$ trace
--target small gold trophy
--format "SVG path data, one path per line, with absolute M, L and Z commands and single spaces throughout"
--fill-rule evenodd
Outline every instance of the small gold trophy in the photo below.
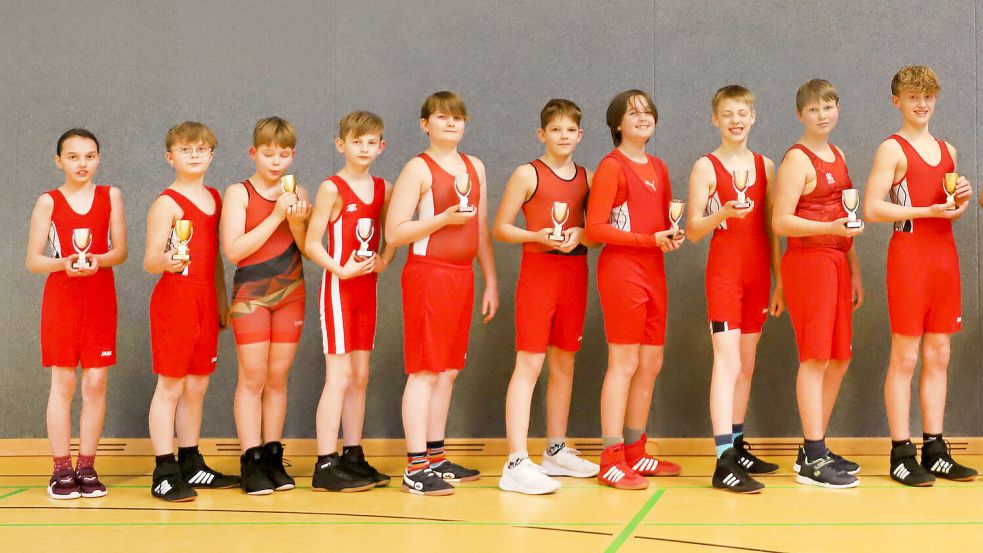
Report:
M 374 235 L 374 221 L 370 218 L 358 218 L 356 225 L 356 236 L 360 243 L 360 247 L 355 253 L 356 256 L 363 259 L 371 258 L 374 254 L 369 248 L 368 243 Z
M 475 210 L 474 206 L 469 205 L 468 197 L 472 189 L 472 185 L 468 174 L 463 174 L 455 175 L 454 180 L 454 185 L 455 191 L 459 197 L 459 212 L 469 213 Z
M 747 200 L 746 195 L 746 191 L 748 187 L 749 177 L 749 170 L 734 170 L 732 173 L 733 185 L 737 193 L 737 202 L 733 207 L 740 209 L 745 209 L 750 207 L 750 203 Z
M 173 230 L 173 235 L 179 243 L 176 248 L 176 252 L 172 257 L 173 260 L 184 261 L 190 261 L 190 254 L 188 246 L 193 234 L 193 226 L 191 220 L 183 219 L 175 222 Z
M 291 174 L 288 174 L 281 177 L 280 182 L 282 189 L 284 193 L 295 193 L 296 189 L 296 181 L 295 176 Z
M 679 226 L 679 222 L 683 215 L 685 204 L 682 200 L 676 199 L 672 199 L 669 206 L 669 217 L 672 227 L 673 234 L 671 239 L 675 240 L 680 238 L 682 234 L 682 230 Z
M 91 265 L 87 260 L 86 255 L 91 246 L 92 240 L 91 230 L 88 228 L 78 228 L 73 230 L 72 237 L 73 247 L 78 255 L 78 259 L 72 263 L 72 268 L 80 270 L 90 269 Z
M 943 182 L 943 187 L 947 197 L 947 203 L 953 203 L 951 207 L 946 208 L 947 211 L 955 211 L 957 208 L 954 196 L 957 186 L 957 182 L 959 178 L 959 173 L 951 172 L 945 174 Z
M 563 225 L 569 217 L 569 208 L 566 202 L 556 201 L 552 203 L 551 216 L 554 225 L 553 232 L 547 236 L 548 238 L 557 242 L 563 242 L 565 238 L 563 231 Z
M 847 213 L 848 221 L 844 223 L 845 228 L 854 229 L 863 228 L 863 222 L 857 216 L 856 212 L 859 206 L 860 201 L 859 196 L 859 190 L 852 188 L 842 190 L 841 201 L 843 206 Z

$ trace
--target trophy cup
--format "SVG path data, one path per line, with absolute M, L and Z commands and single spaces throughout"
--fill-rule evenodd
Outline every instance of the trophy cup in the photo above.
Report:
M 946 208 L 947 211 L 955 211 L 957 208 L 954 197 L 959 177 L 959 173 L 952 172 L 944 174 L 943 187 L 947 197 L 947 203 L 953 203 L 951 207 Z
M 557 242 L 563 242 L 565 238 L 563 231 L 563 225 L 569 217 L 569 208 L 566 202 L 556 201 L 552 203 L 551 216 L 554 225 L 553 232 L 547 236 L 549 239 Z
M 191 220 L 183 219 L 175 222 L 173 230 L 173 235 L 178 242 L 176 249 L 176 253 L 172 255 L 172 260 L 183 261 L 190 261 L 190 255 L 188 246 L 193 234 L 193 226 Z
M 280 182 L 282 189 L 284 193 L 295 193 L 296 189 L 296 181 L 295 176 L 291 174 L 288 174 L 281 177 Z
M 749 171 L 745 170 L 734 170 L 732 173 L 733 185 L 737 193 L 737 202 L 733 207 L 740 209 L 745 209 L 750 207 L 750 204 L 747 200 L 746 195 L 746 191 L 748 187 Z
M 73 247 L 78 255 L 78 259 L 72 263 L 72 268 L 80 270 L 90 269 L 91 265 L 86 258 L 86 254 L 90 248 L 92 241 L 91 230 L 88 228 L 78 228 L 73 230 L 72 237 Z
M 472 185 L 468 174 L 460 174 L 454 176 L 454 185 L 455 191 L 459 197 L 459 212 L 466 213 L 472 212 L 475 208 L 468 203 L 468 197 L 472 189 Z
M 669 217 L 672 227 L 671 226 L 673 233 L 671 237 L 674 240 L 678 239 L 682 236 L 682 231 L 679 226 L 679 222 L 683 215 L 685 203 L 681 200 L 676 199 L 672 199 L 669 206 Z
M 368 243 L 374 235 L 374 221 L 370 218 L 358 218 L 356 225 L 356 236 L 360 243 L 360 247 L 355 253 L 356 256 L 363 259 L 371 258 L 374 254 L 369 248 Z
M 850 188 L 842 190 L 841 201 L 843 206 L 847 213 L 848 221 L 844 223 L 844 227 L 851 229 L 863 228 L 863 222 L 858 219 L 856 212 L 859 206 L 859 190 Z

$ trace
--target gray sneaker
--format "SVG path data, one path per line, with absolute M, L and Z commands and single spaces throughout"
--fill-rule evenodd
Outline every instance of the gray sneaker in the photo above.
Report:
M 855 487 L 859 485 L 859 479 L 840 469 L 833 458 L 828 455 L 811 461 L 804 456 L 796 479 L 798 483 L 829 488 L 842 489 Z

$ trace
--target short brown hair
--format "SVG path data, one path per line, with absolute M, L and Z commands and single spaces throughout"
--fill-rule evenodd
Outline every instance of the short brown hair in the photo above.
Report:
M 808 104 L 812 102 L 825 101 L 832 101 L 838 105 L 839 101 L 839 96 L 834 86 L 828 81 L 821 79 L 813 79 L 801 85 L 796 94 L 796 109 L 799 113 Z
M 753 109 L 754 107 L 755 98 L 752 92 L 744 86 L 736 84 L 731 84 L 718 89 L 714 94 L 711 101 L 712 112 L 716 112 L 718 105 L 725 100 L 731 100 L 745 103 Z
M 559 117 L 566 117 L 573 120 L 579 127 L 582 115 L 581 110 L 574 102 L 564 99 L 551 99 L 546 104 L 542 110 L 540 116 L 541 123 L 540 128 L 544 129 L 555 119 Z
M 456 93 L 449 91 L 439 91 L 427 97 L 421 108 L 420 119 L 428 119 L 433 113 L 440 112 L 467 120 L 468 116 L 465 104 L 462 98 Z
M 217 147 L 217 140 L 212 130 L 207 126 L 199 122 L 191 121 L 185 121 L 171 128 L 167 133 L 165 140 L 166 149 L 169 150 L 177 143 L 196 144 L 200 142 L 212 148 Z
M 349 136 L 356 138 L 369 134 L 376 134 L 382 137 L 384 129 L 383 120 L 377 115 L 368 111 L 355 111 L 343 117 L 339 122 L 339 138 L 344 140 Z
M 295 148 L 297 139 L 295 127 L 288 121 L 277 116 L 272 116 L 258 120 L 254 128 L 253 135 L 253 147 L 258 147 L 266 145 L 273 145 L 291 149 Z
M 898 96 L 903 89 L 917 93 L 932 94 L 937 94 L 941 89 L 936 73 L 929 66 L 907 66 L 898 71 L 894 76 L 891 83 L 891 87 L 892 95 Z
M 635 89 L 630 89 L 619 94 L 613 98 L 607 109 L 606 116 L 606 121 L 611 133 L 612 139 L 615 146 L 619 146 L 622 141 L 622 132 L 618 129 L 628 109 L 629 102 L 636 98 L 643 98 L 651 109 L 656 123 L 658 123 L 658 113 L 654 102 L 649 94 L 641 90 Z

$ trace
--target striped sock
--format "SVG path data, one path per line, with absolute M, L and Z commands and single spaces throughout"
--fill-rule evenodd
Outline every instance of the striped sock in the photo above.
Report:
M 435 466 L 443 463 L 446 459 L 445 444 L 443 439 L 438 441 L 427 441 L 427 447 L 428 449 L 427 454 L 429 458 L 429 464 Z
M 95 455 L 83 455 L 79 454 L 76 465 L 77 469 L 90 468 L 94 466 Z
M 406 470 L 408 474 L 414 474 L 429 467 L 429 464 L 427 454 L 427 452 L 421 452 L 417 453 L 413 452 L 407 452 L 407 465 Z
M 736 440 L 744 436 L 744 423 L 736 423 L 732 425 L 733 440 L 737 441 Z
M 66 469 L 71 470 L 72 466 L 71 454 L 66 456 L 53 456 L 53 472 L 55 472 Z
M 714 438 L 717 458 L 719 459 L 726 450 L 733 447 L 733 439 L 732 434 L 723 434 L 721 435 L 715 435 Z

